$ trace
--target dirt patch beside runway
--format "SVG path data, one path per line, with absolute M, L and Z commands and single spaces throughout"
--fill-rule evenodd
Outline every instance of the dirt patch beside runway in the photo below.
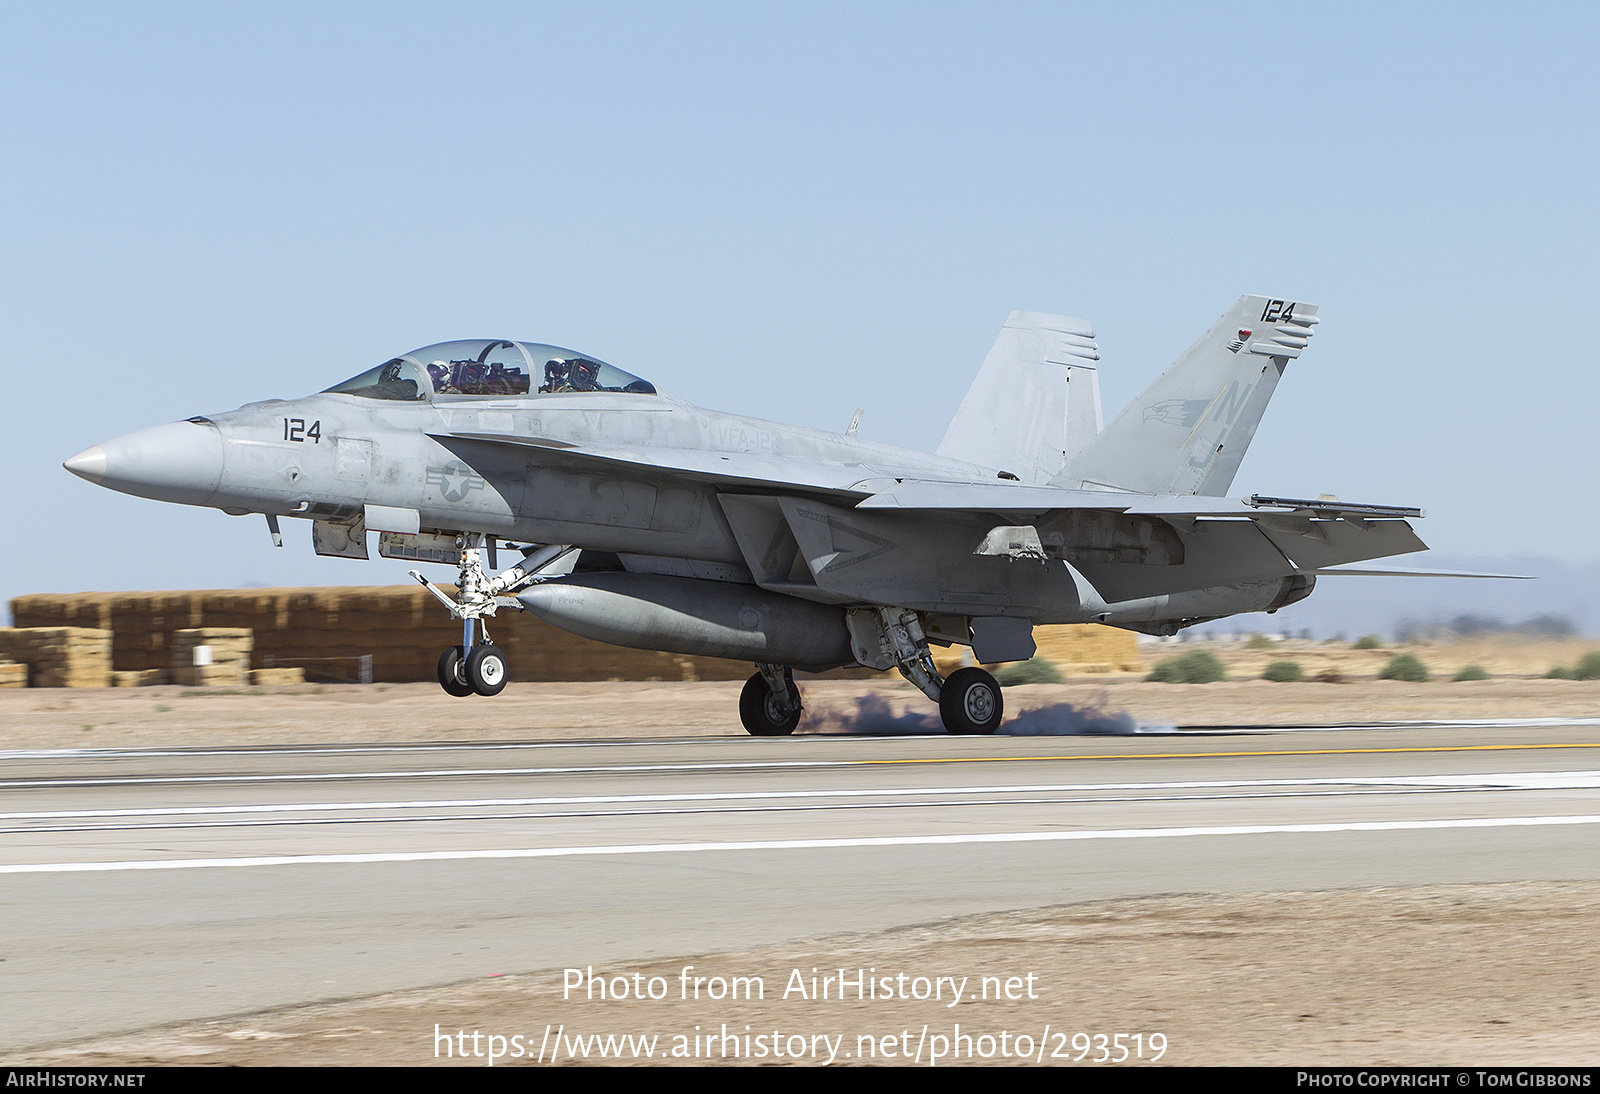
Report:
M 434 684 L 316 685 L 246 688 L 0 689 L 0 748 L 104 748 L 293 745 L 315 742 L 376 743 L 494 741 L 655 736 L 744 736 L 737 717 L 738 682 L 514 683 L 495 699 L 451 699 Z M 1131 676 L 1102 676 L 1089 681 L 1010 687 L 1005 692 L 1008 719 L 1024 710 L 1070 706 L 1078 711 L 1127 711 L 1134 722 L 1150 725 L 1201 725 L 1600 716 L 1600 682 L 1516 678 L 1416 684 L 1374 680 L 1349 684 L 1275 684 L 1256 679 L 1201 685 L 1152 684 Z M 887 677 L 879 680 L 814 680 L 802 684 L 808 711 L 800 729 L 857 727 L 865 731 L 915 731 L 915 720 L 937 731 L 937 708 L 908 684 Z M 870 696 L 883 700 L 873 718 L 861 714 Z
M 560 1029 L 560 1063 L 632 1062 L 641 1042 L 601 1060 L 604 1037 L 654 1036 L 652 1061 L 713 1062 L 796 1063 L 837 1052 L 836 1062 L 923 1063 L 942 1049 L 945 1063 L 1066 1062 L 1119 1054 L 1118 1033 L 1132 1063 L 1157 1055 L 1152 1035 L 1164 1037 L 1163 1064 L 1498 1065 L 1594 1065 L 1600 1062 L 1600 884 L 1521 883 L 1341 892 L 1169 897 L 1089 903 L 1024 912 L 979 915 L 873 934 L 846 935 L 741 953 L 693 956 L 593 971 L 647 998 L 585 1002 L 581 987 L 563 999 L 563 970 L 503 976 L 457 985 L 188 1024 L 21 1055 L 8 1063 L 133 1067 L 144 1065 L 487 1065 L 490 1045 L 506 1054 L 500 1065 L 550 1060 L 552 1039 Z M 738 976 L 762 978 L 764 998 L 714 1001 L 703 997 Z M 951 1007 L 953 984 L 939 980 L 940 1000 L 899 997 L 933 990 L 938 977 L 966 978 L 963 1001 Z M 859 999 L 854 980 L 863 977 L 891 998 Z M 679 998 L 695 977 L 703 977 L 699 1002 Z M 837 998 L 840 969 L 846 980 L 845 1000 Z

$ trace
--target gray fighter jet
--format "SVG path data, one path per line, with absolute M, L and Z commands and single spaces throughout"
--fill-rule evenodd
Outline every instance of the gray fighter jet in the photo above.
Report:
M 1031 658 L 1035 624 L 1098 622 L 1159 635 L 1238 612 L 1274 611 L 1309 595 L 1318 576 L 1344 564 L 1425 549 L 1407 521 L 1421 510 L 1316 498 L 1224 497 L 1280 377 L 1314 334 L 1315 305 L 1244 295 L 1108 426 L 1102 426 L 1094 333 L 1082 319 L 1012 312 L 934 455 L 869 442 L 850 429 L 834 433 L 705 411 L 593 357 L 555 346 L 506 340 L 454 341 L 414 350 L 304 399 L 268 401 L 127 434 L 71 456 L 64 467 L 88 481 L 141 497 L 263 515 L 277 544 L 281 516 L 310 519 L 317 553 L 364 560 L 373 531 L 382 556 L 457 566 L 454 595 L 411 571 L 463 625 L 463 644 L 442 651 L 438 680 L 451 695 L 496 695 L 509 677 L 505 657 L 489 638 L 487 620 L 501 610 L 525 610 L 578 635 L 625 646 L 754 661 L 739 707 L 751 734 L 791 734 L 802 710 L 792 673 L 849 665 L 898 670 L 935 702 L 950 733 L 993 733 L 1002 720 L 1002 690 L 982 665 Z M 969 646 L 974 665 L 942 677 L 929 644 Z

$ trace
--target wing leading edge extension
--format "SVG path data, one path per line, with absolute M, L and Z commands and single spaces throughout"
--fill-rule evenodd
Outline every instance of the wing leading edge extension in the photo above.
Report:
M 428 433 L 440 443 L 465 442 L 519 449 L 550 463 L 628 468 L 648 473 L 669 473 L 691 480 L 729 486 L 791 487 L 834 494 L 854 501 L 871 492 L 854 486 L 866 476 L 883 477 L 883 473 L 864 465 L 788 459 L 771 456 L 694 449 L 594 444 L 574 445 L 545 439 L 462 431 Z

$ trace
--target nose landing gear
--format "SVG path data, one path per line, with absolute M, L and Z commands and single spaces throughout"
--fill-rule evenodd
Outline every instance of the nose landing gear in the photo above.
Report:
M 454 601 L 417 571 L 411 571 L 411 576 L 429 590 L 463 625 L 463 645 L 446 648 L 438 661 L 438 680 L 444 692 L 459 698 L 474 694 L 492 696 L 501 693 L 509 679 L 509 665 L 503 652 L 491 642 L 485 620 L 503 606 L 519 606 L 505 595 L 538 579 L 539 572 L 574 549 L 567 545 L 551 545 L 529 550 L 522 560 L 491 579 L 481 560 L 486 538 L 483 533 L 462 533 L 456 537 L 461 556 L 456 596 Z

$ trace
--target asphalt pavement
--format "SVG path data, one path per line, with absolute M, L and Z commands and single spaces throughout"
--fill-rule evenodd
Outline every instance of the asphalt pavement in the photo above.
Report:
M 509 973 L 735 950 L 981 912 L 1170 893 L 1271 892 L 1600 877 L 1600 723 L 1536 719 L 1328 730 L 1234 727 L 1169 734 L 1059 737 L 673 738 L 666 733 L 600 741 L 139 750 L 15 750 L 0 758 L 0 1049 L 38 1046 L 153 1025 Z

